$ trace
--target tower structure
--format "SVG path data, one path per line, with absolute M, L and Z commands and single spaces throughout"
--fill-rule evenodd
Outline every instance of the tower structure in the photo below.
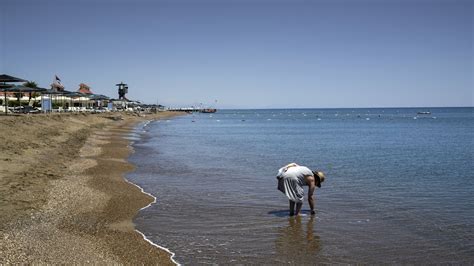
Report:
M 119 98 L 120 100 L 124 99 L 128 99 L 124 96 L 128 93 L 128 85 L 123 83 L 122 81 L 120 84 L 116 84 L 117 87 L 118 85 L 118 90 Z

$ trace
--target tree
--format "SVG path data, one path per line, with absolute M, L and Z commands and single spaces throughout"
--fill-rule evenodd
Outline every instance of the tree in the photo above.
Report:
M 18 105 L 21 106 L 21 102 L 20 101 L 23 96 L 23 93 L 17 92 L 16 92 L 14 94 L 17 99 Z
M 28 81 L 24 83 L 23 86 L 30 88 L 38 88 L 38 86 L 36 82 L 34 81 Z M 30 92 L 29 94 L 29 98 L 28 103 L 30 103 L 32 97 L 36 97 L 37 95 L 36 93 Z

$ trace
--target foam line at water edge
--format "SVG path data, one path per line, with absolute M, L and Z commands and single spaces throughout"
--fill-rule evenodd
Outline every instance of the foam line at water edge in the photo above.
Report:
M 145 120 L 141 126 L 140 125 L 141 129 L 141 132 L 144 133 L 146 132 L 146 129 L 145 128 L 154 120 L 146 120 L 146 122 Z
M 146 241 L 150 244 L 169 253 L 171 256 L 170 255 L 170 260 L 175 264 L 181 266 L 174 258 L 176 254 L 167 248 L 159 245 L 155 243 L 146 237 L 145 234 L 140 231 L 136 229 L 134 230 L 141 235 L 145 241 Z M 148 195 L 153 198 L 153 201 L 146 206 L 138 210 L 141 211 L 149 207 L 153 204 L 156 203 L 157 199 L 155 196 L 145 191 L 144 190 L 143 188 L 136 184 L 124 178 L 125 181 L 130 184 L 139 188 L 142 193 Z M 133 141 L 129 141 L 129 146 L 134 154 L 135 150 L 133 146 L 134 142 Z M 143 124 L 142 128 L 142 130 L 153 120 L 148 120 Z
M 144 123 L 143 128 L 144 128 L 153 120 L 148 120 Z
M 146 241 L 152 245 L 161 249 L 171 254 L 170 258 L 172 262 L 176 264 L 177 265 L 181 265 L 175 259 L 174 261 L 175 253 L 171 251 L 167 248 L 159 245 L 155 243 L 146 237 L 143 233 L 136 229 L 134 230 L 139 233 L 144 239 Z M 147 192 L 144 191 L 143 188 L 136 184 L 127 180 L 125 177 L 124 180 L 128 183 L 133 185 L 140 189 L 142 193 L 150 196 L 153 198 L 153 202 L 144 207 L 139 210 L 140 211 L 149 207 L 153 204 L 156 203 L 157 198 L 151 194 Z
M 170 258 L 172 262 L 179 266 L 181 266 L 175 259 L 174 261 L 175 253 L 171 252 L 168 248 L 163 247 L 153 242 L 149 239 L 141 232 L 135 229 L 135 231 L 139 233 L 144 239 L 146 241 L 152 245 L 161 249 L 171 254 Z
M 148 195 L 153 198 L 153 201 L 151 203 L 144 207 L 138 210 L 140 211 L 145 209 L 149 207 L 153 204 L 156 203 L 157 198 L 151 194 L 147 192 L 144 191 L 143 188 L 136 184 L 132 182 L 131 182 L 125 178 L 123 179 L 128 183 L 133 185 L 140 189 L 142 193 Z

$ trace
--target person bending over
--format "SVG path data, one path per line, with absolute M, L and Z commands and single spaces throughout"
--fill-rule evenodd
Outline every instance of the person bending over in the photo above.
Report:
M 304 166 L 300 166 L 295 163 L 291 163 L 279 169 L 277 176 L 278 184 L 278 189 L 288 197 L 290 210 L 290 216 L 299 215 L 303 203 L 304 195 L 304 191 L 303 186 L 308 186 L 308 201 L 311 210 L 311 214 L 315 215 L 315 205 L 313 195 L 316 187 L 321 187 L 321 183 L 325 181 L 325 176 L 323 172 L 319 171 L 313 171 Z M 295 210 L 295 204 L 296 206 L 296 213 Z

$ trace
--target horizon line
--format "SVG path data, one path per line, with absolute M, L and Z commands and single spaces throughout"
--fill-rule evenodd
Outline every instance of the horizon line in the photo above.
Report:
M 473 106 L 419 106 L 397 107 L 276 107 L 264 108 L 260 107 L 254 108 L 247 108 L 249 107 L 243 108 L 234 107 L 230 108 L 216 108 L 214 109 L 223 110 L 233 110 L 237 109 L 242 110 L 257 110 L 286 109 L 403 109 L 424 108 L 474 108 L 474 104 Z M 187 107 L 175 107 L 167 106 L 165 107 L 172 108 L 189 108 Z

